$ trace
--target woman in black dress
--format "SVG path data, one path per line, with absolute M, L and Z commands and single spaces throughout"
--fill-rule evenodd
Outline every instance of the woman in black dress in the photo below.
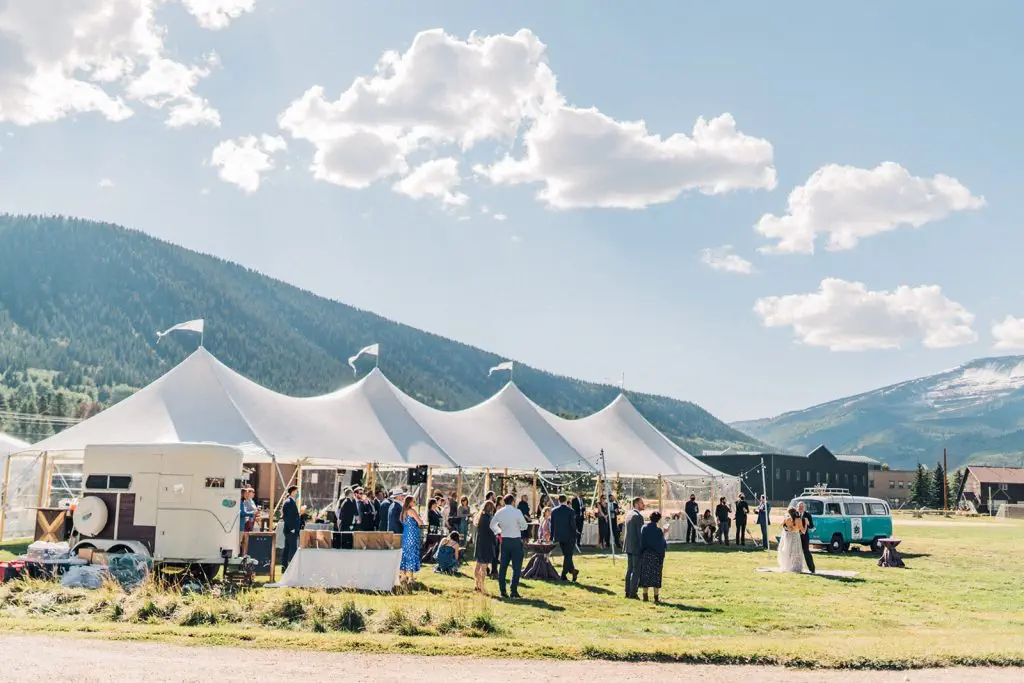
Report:
M 641 554 L 639 570 L 640 574 L 639 587 L 643 587 L 643 601 L 649 601 L 649 588 L 654 588 L 654 602 L 658 603 L 660 599 L 660 592 L 665 554 L 667 547 L 666 536 L 669 528 L 662 529 L 658 527 L 661 517 L 660 512 L 656 511 L 651 513 L 649 521 L 643 528 L 641 532 Z
M 475 556 L 476 564 L 474 570 L 474 574 L 476 585 L 476 592 L 485 593 L 485 580 L 488 569 L 497 556 L 497 539 L 490 526 L 491 520 L 495 512 L 495 504 L 489 500 L 485 503 L 477 521 L 477 533 L 475 545 Z
M 601 495 L 596 510 L 599 534 L 599 548 L 608 548 L 610 544 L 610 530 L 609 507 L 605 495 Z

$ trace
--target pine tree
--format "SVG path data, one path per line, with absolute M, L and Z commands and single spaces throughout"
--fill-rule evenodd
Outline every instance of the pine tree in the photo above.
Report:
M 915 479 L 911 487 L 910 499 L 913 504 L 919 507 L 926 507 L 930 505 L 931 491 L 931 484 L 927 469 L 919 462 L 917 465 Z
M 945 472 L 940 462 L 936 464 L 932 475 L 931 498 L 932 501 L 931 506 L 937 509 L 942 509 L 944 505 L 944 496 L 946 481 Z
M 960 503 L 957 497 L 963 484 L 964 471 L 962 469 L 958 469 L 953 472 L 949 486 L 949 502 L 950 508 L 956 509 Z

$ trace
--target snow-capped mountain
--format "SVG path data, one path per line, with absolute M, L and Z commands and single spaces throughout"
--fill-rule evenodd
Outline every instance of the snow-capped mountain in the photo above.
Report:
M 895 469 L 915 467 L 918 461 L 930 465 L 941 459 L 943 446 L 948 447 L 950 467 L 972 461 L 1024 464 L 1024 355 L 980 359 L 938 374 L 908 381 L 771 418 L 734 423 L 734 427 L 758 439 L 787 450 L 805 452 L 822 442 L 835 452 L 861 453 L 889 463 Z

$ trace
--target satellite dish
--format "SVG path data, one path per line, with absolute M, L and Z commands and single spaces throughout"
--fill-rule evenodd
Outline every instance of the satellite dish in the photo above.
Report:
M 95 537 L 103 530 L 107 523 L 108 517 L 108 510 L 105 501 L 95 496 L 86 496 L 80 500 L 74 514 L 74 527 L 82 536 Z

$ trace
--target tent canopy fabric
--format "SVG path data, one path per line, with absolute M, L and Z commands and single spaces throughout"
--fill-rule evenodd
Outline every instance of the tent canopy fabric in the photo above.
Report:
M 511 382 L 488 400 L 461 411 L 442 411 L 426 405 L 398 390 L 378 368 L 354 384 L 322 396 L 302 398 L 283 395 L 266 388 L 233 371 L 202 347 L 147 387 L 97 415 L 35 445 L 18 450 L 78 453 L 88 445 L 148 443 L 220 443 L 260 451 L 281 461 L 334 465 L 380 464 L 400 466 L 423 465 L 446 468 L 564 471 L 599 471 L 598 453 L 604 450 L 606 471 L 637 476 L 730 477 L 696 460 L 653 427 L 622 394 L 602 411 L 574 421 L 560 418 L 538 406 Z
M 29 448 L 29 444 L 6 434 L 0 432 L 0 463 L 7 454 L 22 451 Z

